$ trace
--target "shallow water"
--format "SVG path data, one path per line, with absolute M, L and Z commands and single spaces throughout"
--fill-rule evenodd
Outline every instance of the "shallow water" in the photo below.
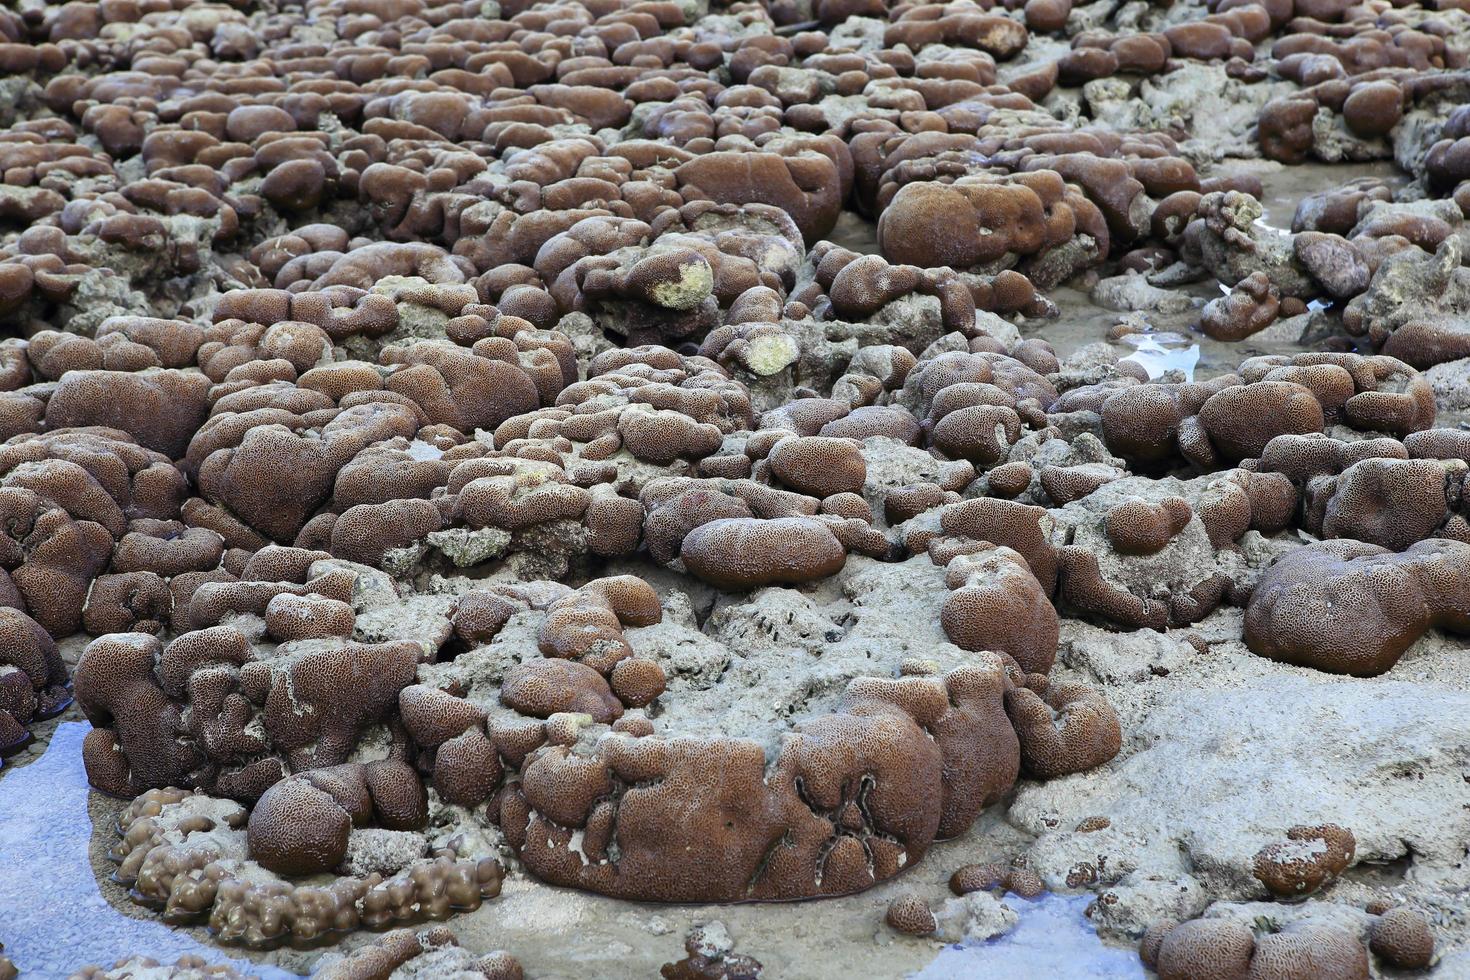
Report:
M 835 244 L 861 254 L 878 254 L 877 224 L 852 211 L 843 209 L 836 224 L 827 239 Z
M 80 750 L 90 725 L 65 721 L 58 726 L 44 754 L 33 763 L 7 772 L 0 784 L 0 942 L 27 980 L 58 980 L 89 964 L 107 964 L 140 953 L 168 963 L 190 953 L 213 963 L 226 963 L 269 980 L 285 980 L 296 975 L 233 958 L 157 921 L 133 919 L 118 913 L 101 894 L 88 857 L 93 825 L 88 813 L 88 789 Z
M 1061 317 L 1051 320 L 1029 320 L 1020 325 L 1023 335 L 1048 340 L 1062 359 L 1088 344 L 1106 340 L 1111 327 L 1126 320 L 1142 318 L 1153 331 L 1183 334 L 1199 346 L 1194 367 L 1198 381 L 1232 371 L 1243 358 L 1263 354 L 1292 354 L 1318 347 L 1314 344 L 1301 344 L 1268 330 L 1235 343 L 1212 340 L 1197 329 L 1203 304 L 1221 294 L 1222 286 L 1210 277 L 1199 282 L 1173 288 L 1196 299 L 1194 308 L 1176 313 L 1146 312 L 1129 314 L 1105 309 L 1095 304 L 1081 284 L 1065 285 L 1045 292 L 1060 308 Z M 1298 204 L 1310 194 L 1363 177 L 1377 177 L 1396 187 L 1406 183 L 1406 176 L 1389 161 L 1341 164 L 1312 163 L 1282 168 L 1254 160 L 1223 164 L 1205 175 L 1210 176 L 1247 172 L 1257 174 L 1263 183 L 1263 214 L 1257 225 L 1285 234 L 1289 231 Z M 1131 359 L 1143 361 L 1155 377 L 1155 366 L 1136 354 Z M 1127 341 L 1114 341 L 1122 356 Z M 1323 309 L 1322 303 L 1313 300 L 1310 309 Z M 1183 366 L 1172 362 L 1167 367 Z
M 1081 978 L 1100 980 L 1142 980 L 1146 975 L 1136 952 L 1103 945 L 1083 911 L 1094 899 L 1091 895 L 1069 896 L 1047 894 L 1030 901 L 1009 896 L 1004 900 L 1019 912 L 1019 922 L 1011 932 L 983 944 L 947 946 L 930 965 L 913 976 L 910 980 L 1023 980 Z
M 1122 339 L 1135 347 L 1135 352 L 1119 359 L 1138 363 L 1144 367 L 1151 379 L 1157 379 L 1170 372 L 1182 374 L 1185 381 L 1192 381 L 1195 369 L 1200 359 L 1200 347 L 1198 343 L 1191 343 L 1188 338 L 1172 333 L 1129 335 Z
M 1158 372 L 1143 350 L 1149 337 L 1161 348 L 1182 353 L 1192 349 L 1194 357 L 1188 369 L 1197 369 L 1202 379 L 1233 369 L 1242 356 L 1239 345 L 1221 343 L 1210 339 L 1196 329 L 1203 304 L 1221 292 L 1212 279 L 1176 289 L 1196 298 L 1196 306 L 1185 311 L 1169 313 L 1154 311 L 1131 313 L 1109 310 L 1094 303 L 1086 290 L 1075 286 L 1061 286 L 1045 293 L 1057 304 L 1061 315 L 1054 319 L 1027 319 L 1019 325 L 1022 336 L 1040 338 L 1051 344 L 1059 358 L 1065 360 L 1083 347 L 1108 340 L 1109 332 L 1119 323 L 1144 321 L 1153 332 L 1149 334 L 1130 334 L 1110 342 L 1118 355 L 1143 362 L 1153 377 Z M 1172 360 L 1160 369 L 1185 369 L 1186 365 Z M 1291 350 L 1300 350 L 1300 346 L 1292 345 Z
M 1390 160 L 1369 162 L 1328 164 L 1322 163 L 1306 163 L 1259 174 L 1263 185 L 1262 215 L 1259 224 L 1289 233 L 1297 206 L 1308 195 L 1364 177 L 1380 178 L 1396 188 L 1407 183 L 1407 177 Z

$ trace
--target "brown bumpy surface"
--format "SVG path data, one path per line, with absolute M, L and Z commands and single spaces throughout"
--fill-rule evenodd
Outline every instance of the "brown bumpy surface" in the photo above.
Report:
M 1429 965 L 1434 955 L 1435 941 L 1428 923 L 1422 913 L 1406 907 L 1398 907 L 1383 912 L 1371 926 L 1370 950 L 1394 966 L 1404 969 L 1421 969 Z
M 1460 632 L 1470 629 L 1470 582 L 1466 582 L 1470 544 L 1442 539 L 1428 539 L 1398 555 L 1374 545 L 1348 540 L 1323 542 L 1301 548 L 1280 561 L 1261 579 L 1246 610 L 1245 640 L 1252 650 L 1264 656 L 1335 672 L 1369 676 L 1389 670 L 1413 641 L 1432 625 Z M 1345 609 L 1344 615 L 1323 616 L 1327 608 Z
M 1025 687 L 1016 687 L 1007 692 L 1006 707 L 1020 739 L 1022 765 L 1027 772 L 1040 778 L 1050 778 L 1093 768 L 1112 759 L 1122 746 L 1119 719 L 1102 695 L 1081 685 L 1051 685 L 1041 694 Z
M 415 773 L 404 764 L 385 761 L 314 769 L 276 783 L 258 799 L 249 817 L 248 834 L 250 856 L 267 869 L 283 875 L 307 875 L 333 869 L 345 858 L 351 826 L 373 821 L 391 829 L 406 830 L 421 827 L 427 816 L 423 790 Z
M 1367 950 L 1355 934 L 1333 925 L 1299 922 L 1285 929 L 1253 935 L 1251 929 L 1233 920 L 1200 918 L 1181 924 L 1164 923 L 1144 937 L 1141 954 L 1156 967 L 1160 980 L 1195 980 L 1202 977 L 1223 980 L 1282 980 L 1299 977 L 1331 977 L 1346 980 L 1365 980 L 1370 976 Z
M 885 915 L 885 921 L 894 930 L 908 935 L 921 936 L 932 934 L 936 927 L 935 916 L 921 897 L 912 893 L 906 893 L 897 897 L 890 902 Z
M 1253 873 L 1272 894 L 1284 897 L 1299 897 L 1317 890 L 1333 880 L 1353 861 L 1356 849 L 1356 841 L 1351 831 L 1333 824 L 1314 827 L 1291 827 L 1286 834 L 1288 840 L 1267 845 L 1255 855 Z
M 950 640 L 966 650 L 993 650 L 1007 653 L 1028 673 L 1048 673 L 1054 661 L 1059 628 L 1057 614 L 1023 556 L 1008 548 L 999 548 L 989 553 L 963 554 L 952 559 L 946 569 L 946 580 L 953 590 L 941 610 L 941 624 Z
M 399 929 L 388 932 L 348 955 L 328 962 L 313 974 L 323 980 L 387 980 L 399 970 L 439 971 L 443 975 L 480 976 L 490 980 L 522 980 L 523 972 L 518 960 L 502 950 L 476 956 L 461 948 L 453 932 L 447 926 L 436 926 L 425 930 Z
M 685 537 L 680 556 L 692 573 L 716 587 L 734 590 L 747 589 L 775 583 L 798 584 L 829 576 L 841 568 L 845 558 L 841 543 L 822 523 L 800 518 L 781 518 L 765 521 L 730 517 L 704 524 Z
M 66 667 L 52 638 L 41 626 L 17 609 L 0 607 L 0 671 L 0 766 L 4 758 L 24 749 L 32 740 L 27 724 L 60 714 L 72 701 L 66 686 Z

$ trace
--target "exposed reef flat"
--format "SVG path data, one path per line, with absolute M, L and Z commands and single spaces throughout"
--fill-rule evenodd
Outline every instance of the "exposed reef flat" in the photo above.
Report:
M 675 980 L 1066 975 L 1273 980 L 1470 976 L 1470 684 L 1464 672 L 1470 604 L 1470 9 L 1460 0 L 947 0 L 569 0 L 19 1 L 0 15 L 0 979 L 662 977 Z

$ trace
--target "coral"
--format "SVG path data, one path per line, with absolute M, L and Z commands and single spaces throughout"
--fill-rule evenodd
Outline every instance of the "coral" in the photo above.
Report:
M 885 921 L 894 930 L 908 935 L 923 936 L 932 934 L 937 927 L 934 915 L 925 901 L 919 896 L 913 893 L 906 893 L 893 899 L 890 903 L 885 914 Z
M 1279 299 L 1266 273 L 1257 271 L 1252 273 L 1234 285 L 1230 294 L 1207 304 L 1202 314 L 1201 329 L 1213 339 L 1224 341 L 1239 341 L 1266 328 L 1276 319 L 1279 308 Z
M 33 740 L 27 725 L 60 714 L 72 701 L 67 686 L 66 667 L 52 638 L 39 624 L 17 609 L 0 607 L 0 634 L 4 637 L 0 659 L 0 761 L 24 748 Z
M 1028 673 L 1048 673 L 1054 661 L 1059 625 L 1056 612 L 1023 556 L 1010 548 L 1002 547 L 954 556 L 946 567 L 946 582 L 952 589 L 941 610 L 941 624 L 951 641 L 964 649 L 1001 651 L 1011 656 Z
M 1389 670 L 1413 641 L 1432 625 L 1461 632 L 1467 628 L 1465 584 L 1462 580 L 1467 545 L 1457 541 L 1428 538 L 1400 553 L 1352 540 L 1326 541 L 1301 547 L 1280 560 L 1262 578 L 1246 607 L 1245 640 L 1252 651 L 1269 658 L 1330 671 L 1368 677 Z M 1353 610 L 1353 616 L 1322 617 L 1321 611 L 1330 608 Z
M 722 923 L 716 921 L 694 928 L 686 938 L 684 946 L 687 955 L 683 959 L 662 965 L 659 975 L 667 980 L 759 980 L 763 975 L 762 965 L 751 956 L 735 952 L 731 940 Z
M 371 943 L 337 959 L 327 958 L 314 974 L 327 980 L 385 980 L 401 969 L 437 972 L 442 975 L 482 976 L 490 980 L 521 980 L 524 974 L 519 962 L 507 952 L 499 950 L 477 956 L 462 948 L 453 933 L 446 926 L 438 926 L 417 932 L 412 929 L 396 929 L 383 934 Z
M 75 686 L 78 704 L 95 727 L 88 739 L 86 760 L 89 779 L 98 788 L 116 795 L 131 795 L 147 788 L 186 783 L 251 801 L 292 769 L 345 763 L 362 729 L 396 706 L 400 690 L 412 682 L 419 651 L 414 643 L 359 644 L 341 639 L 293 641 L 303 646 L 293 654 L 289 643 L 277 648 L 273 657 L 262 657 L 238 628 L 205 624 L 198 630 L 180 635 L 165 647 L 156 636 L 140 633 L 115 634 L 92 641 L 76 667 Z M 228 603 L 231 591 L 253 583 L 220 582 L 202 584 L 190 603 L 197 609 L 207 588 Z M 364 682 L 348 683 L 363 670 Z M 258 612 L 266 605 L 256 598 Z
M 1403 969 L 1421 969 L 1429 965 L 1434 955 L 1434 937 L 1423 915 L 1415 910 L 1403 906 L 1384 911 L 1372 925 L 1369 946 L 1372 951 L 1394 966 Z
M 995 788 L 955 786 L 919 813 L 908 812 L 898 799 L 913 798 L 915 780 L 939 780 L 942 757 L 974 766 L 982 761 L 957 754 L 1000 716 L 1000 676 L 967 668 L 943 681 L 921 678 L 853 683 L 842 712 L 817 719 L 797 732 L 781 752 L 774 785 L 763 784 L 759 745 L 738 740 L 646 739 L 613 736 L 601 744 L 597 757 L 585 760 L 554 744 L 533 752 L 524 766 L 521 792 L 531 815 L 523 831 L 516 827 L 523 860 L 541 876 L 582 882 L 619 895 L 637 887 L 642 895 L 760 897 L 850 891 L 897 871 L 900 854 L 944 828 L 964 826 Z M 667 865 L 667 828 L 659 815 L 678 800 L 676 786 L 714 779 L 720 788 L 702 797 L 689 832 L 708 821 L 731 821 L 721 834 L 729 869 L 714 877 L 691 866 Z M 567 864 L 557 843 L 577 827 L 616 817 L 620 858 L 589 865 Z M 824 855 L 813 873 L 796 853 L 771 862 L 760 842 L 768 819 L 788 825 L 792 848 Z M 619 791 L 617 807 L 599 818 L 598 798 L 610 785 L 655 779 L 646 791 L 630 785 Z M 937 746 L 916 740 L 919 729 L 907 710 L 937 713 L 928 724 L 944 735 Z M 883 856 L 873 871 L 851 864 L 867 846 Z M 1000 787 L 1008 782 L 1004 761 L 996 759 L 999 770 L 976 772 Z M 840 774 L 846 757 L 868 774 L 853 782 Z M 841 832 L 831 821 L 850 810 L 857 825 Z M 507 799 L 500 805 L 503 828 L 513 812 Z M 957 707 L 942 706 L 946 688 Z
M 842 543 L 824 523 L 808 518 L 789 517 L 760 520 L 752 518 L 721 518 L 698 526 L 686 535 L 680 548 L 680 557 L 693 574 L 718 587 L 737 590 L 754 588 L 775 583 L 798 584 L 829 576 L 842 568 L 846 555 Z
M 282 875 L 301 876 L 329 870 L 342 863 L 347 851 L 350 828 L 372 820 L 392 830 L 417 829 L 427 818 L 427 804 L 416 772 L 400 763 L 381 762 L 364 765 L 354 763 L 306 771 L 273 784 L 255 803 L 248 822 L 248 854 L 264 868 Z M 391 787 L 391 795 L 379 800 L 379 787 Z
M 1331 824 L 1314 827 L 1294 827 L 1287 830 L 1287 840 L 1268 845 L 1255 855 L 1253 873 L 1273 895 L 1291 898 L 1302 897 L 1331 883 L 1353 860 L 1357 843 L 1350 830 Z
M 452 849 L 440 849 L 431 857 L 416 857 L 390 878 L 376 872 L 361 876 L 338 877 L 328 885 L 293 884 L 252 864 L 241 865 L 248 852 L 245 810 L 237 804 L 167 788 L 150 790 L 137 798 L 121 813 L 118 844 L 112 852 L 119 878 L 161 909 L 164 920 L 172 923 L 209 922 L 221 941 L 265 948 L 292 939 L 309 942 L 348 929 L 446 917 L 453 909 L 471 909 L 499 894 L 503 869 L 493 858 L 458 858 Z
M 1231 920 L 1205 918 L 1165 927 L 1145 937 L 1142 948 L 1146 961 L 1156 968 L 1161 978 L 1180 978 L 1200 976 L 1282 978 L 1305 975 L 1363 978 L 1369 977 L 1368 954 L 1357 937 L 1335 926 L 1306 923 L 1257 937 L 1247 927 Z
M 1101 694 L 1080 684 L 1051 684 L 1040 693 L 1025 687 L 1014 687 L 1006 693 L 1006 708 L 1020 740 L 1022 765 L 1027 773 L 1038 778 L 1052 778 L 1093 768 L 1111 760 L 1121 748 L 1121 727 L 1116 713 Z
M 949 887 L 956 896 L 964 896 L 972 893 L 1002 889 L 1028 899 L 1038 897 L 1045 889 L 1045 885 L 1037 874 L 1028 868 L 995 863 L 982 865 L 965 865 L 955 871 L 949 879 Z

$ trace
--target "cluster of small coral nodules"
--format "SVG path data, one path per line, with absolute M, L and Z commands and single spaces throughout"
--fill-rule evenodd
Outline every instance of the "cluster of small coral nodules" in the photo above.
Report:
M 1063 780 L 1110 764 L 1129 737 L 1102 678 L 1057 655 L 1068 621 L 1166 631 L 1233 609 L 1249 650 L 1288 665 L 1362 677 L 1386 673 L 1430 630 L 1470 631 L 1470 436 L 1452 426 L 1469 406 L 1470 14 L 1449 4 L 1284 0 L 1104 6 L 1061 0 L 741 0 L 308 0 L 304 5 L 76 0 L 0 11 L 0 515 L 0 759 L 28 746 L 33 725 L 76 705 L 91 725 L 82 757 L 92 787 L 129 800 L 114 853 L 120 880 L 171 923 L 207 922 L 222 941 L 264 946 L 449 915 L 497 895 L 504 870 L 629 900 L 782 900 L 854 893 L 896 876 L 1027 780 Z M 1361 936 L 1307 923 L 1264 934 L 1211 917 L 1158 931 L 1143 949 L 1162 975 L 1366 972 L 1366 947 L 1400 967 L 1429 959 L 1416 913 L 1388 909 Z M 1061 351 L 1036 334 L 1068 284 L 1148 301 L 1208 278 L 1224 289 L 1194 319 L 1214 343 L 1253 343 L 1195 378 L 1163 374 L 1104 345 Z M 1329 822 L 1262 842 L 1254 878 L 1280 899 L 1316 894 L 1356 860 L 1353 833 Z M 1221 164 L 1250 156 L 1287 164 L 1394 159 L 1406 182 L 1371 176 L 1308 193 L 1285 228 L 1270 227 L 1260 171 Z M 385 975 L 418 958 L 490 978 L 519 975 L 507 956 L 473 957 L 433 930 L 393 933 L 332 967 L 341 978 Z M 1024 864 L 962 867 L 954 892 L 1039 894 L 1042 879 Z M 674 976 L 758 973 L 758 963 L 693 937 Z M 895 930 L 929 936 L 938 925 L 923 896 L 906 895 L 887 911 Z M 898 597 L 931 620 L 911 625 L 881 618 Z M 812 680 L 797 653 L 825 657 Z
M 389 980 L 401 968 L 417 975 L 493 980 L 523 980 L 524 972 L 519 962 L 509 953 L 497 950 L 477 956 L 462 948 L 448 927 L 436 926 L 420 931 L 405 928 L 388 931 L 348 954 L 327 954 L 312 975 L 319 980 Z M 152 958 L 138 955 L 119 960 L 111 966 L 88 966 L 71 975 L 67 980 L 130 980 L 141 977 L 166 977 L 170 980 L 251 980 L 252 976 L 227 965 L 209 963 L 196 955 L 185 955 L 173 963 L 163 964 Z
M 320 980 L 388 980 L 402 968 L 413 974 L 464 978 L 483 977 L 487 980 L 522 980 L 524 972 L 519 962 L 510 954 L 502 950 L 476 955 L 462 948 L 454 935 L 447 927 L 439 926 L 417 932 L 411 929 L 398 929 L 383 934 L 371 942 L 344 956 L 325 959 L 313 975 Z
M 368 826 L 378 812 L 371 801 L 364 804 L 369 813 L 340 811 L 345 843 L 332 866 L 322 857 L 337 842 L 326 805 L 300 793 L 267 809 L 262 822 L 236 802 L 172 788 L 147 791 L 128 805 L 119 818 L 118 842 L 109 855 L 118 863 L 117 880 L 129 888 L 135 900 L 154 909 L 171 925 L 206 923 L 221 942 L 266 948 L 293 939 L 303 942 L 329 940 L 358 928 L 379 929 L 398 923 L 447 918 L 452 912 L 472 909 L 500 893 L 503 869 L 495 858 L 460 856 L 457 839 L 433 848 L 426 836 L 379 817 L 380 827 Z M 293 785 L 305 785 L 335 805 L 336 801 L 317 786 L 333 787 L 345 798 L 355 790 L 366 797 L 370 791 L 339 771 L 326 770 L 278 783 L 288 795 Z M 270 868 L 297 875 L 298 880 L 270 873 Z M 336 876 L 310 875 L 331 869 L 343 872 Z M 400 791 L 402 786 L 388 785 L 386 792 Z

